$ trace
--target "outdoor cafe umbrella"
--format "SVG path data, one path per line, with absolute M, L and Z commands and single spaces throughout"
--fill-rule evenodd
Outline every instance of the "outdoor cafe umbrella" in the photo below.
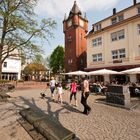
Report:
M 72 71 L 74 72 L 65 73 L 65 75 L 87 75 L 88 73 L 84 71 Z
M 116 74 L 123 74 L 120 72 L 115 71 L 111 70 L 105 69 L 101 69 L 99 70 L 88 72 L 88 75 L 103 75 Z
M 136 67 L 138 68 L 127 69 L 129 70 L 121 71 L 121 72 L 125 74 L 140 74 L 140 67 Z

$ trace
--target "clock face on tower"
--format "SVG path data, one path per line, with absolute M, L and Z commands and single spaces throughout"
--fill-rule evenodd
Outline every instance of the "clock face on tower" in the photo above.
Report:
M 68 22 L 68 26 L 69 28 L 72 24 L 72 20 L 68 20 L 67 24 Z
M 84 24 L 84 21 L 80 19 L 79 22 L 80 26 L 82 26 L 83 28 Z

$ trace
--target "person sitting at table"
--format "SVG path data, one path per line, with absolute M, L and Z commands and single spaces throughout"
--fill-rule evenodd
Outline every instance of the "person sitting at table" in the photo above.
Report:
M 105 93 L 107 89 L 107 88 L 103 82 L 99 83 L 98 84 L 98 89 L 99 93 L 101 93 L 105 94 Z
M 137 87 L 136 83 L 132 83 L 132 87 L 134 87 L 134 93 L 136 94 L 140 94 L 140 91 Z

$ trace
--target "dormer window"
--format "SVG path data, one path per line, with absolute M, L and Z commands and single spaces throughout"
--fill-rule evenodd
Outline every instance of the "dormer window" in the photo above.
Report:
M 117 18 L 116 17 L 112 19 L 112 24 L 118 23 L 117 22 Z
M 94 27 L 96 27 L 96 31 L 101 30 L 101 24 L 98 24 Z
M 124 14 L 120 15 L 111 19 L 112 24 L 116 24 L 116 23 L 121 21 L 124 20 L 124 15 L 122 15 Z
M 119 15 L 118 18 L 118 22 L 122 21 L 124 18 L 124 16 L 123 15 Z

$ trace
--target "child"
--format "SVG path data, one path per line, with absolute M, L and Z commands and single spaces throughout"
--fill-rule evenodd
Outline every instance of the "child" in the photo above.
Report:
M 59 100 L 62 105 L 62 86 L 59 82 L 57 89 L 58 98 L 58 102 L 59 104 Z
M 70 86 L 71 87 L 70 90 L 71 88 L 70 101 L 70 106 L 71 104 L 72 96 L 74 96 L 75 101 L 75 105 L 77 108 L 77 100 L 76 96 L 77 90 L 77 84 L 75 80 L 73 80 Z

